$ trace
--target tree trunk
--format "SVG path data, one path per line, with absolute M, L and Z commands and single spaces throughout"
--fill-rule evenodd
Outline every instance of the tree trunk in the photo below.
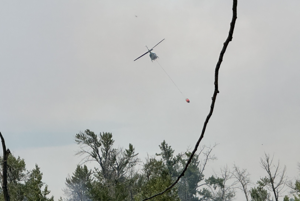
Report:
M 3 179 L 2 184 L 2 188 L 4 196 L 4 200 L 6 201 L 10 201 L 10 197 L 8 192 L 7 183 L 7 160 L 10 153 L 10 150 L 8 149 L 6 149 L 5 141 L 0 131 L 1 142 L 2 140 L 3 154 L 3 160 L 2 171 L 3 169 L 2 175 Z

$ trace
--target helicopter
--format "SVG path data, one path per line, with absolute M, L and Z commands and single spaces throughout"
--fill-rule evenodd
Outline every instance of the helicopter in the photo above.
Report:
M 164 40 L 166 39 L 161 40 L 159 43 L 158 43 L 152 48 L 149 50 L 149 49 L 146 45 L 146 47 L 148 50 L 148 51 L 134 60 L 135 61 L 147 54 L 150 53 L 150 55 L 149 55 L 151 59 L 151 61 L 156 60 L 158 57 L 155 53 L 151 52 L 154 48 Z
M 148 50 L 148 51 L 140 56 L 133 61 L 135 61 L 147 54 L 150 53 L 150 55 L 149 55 L 151 59 L 152 63 L 154 59 L 155 61 L 158 57 L 155 53 L 151 52 L 155 47 L 163 41 L 166 39 L 164 39 L 162 40 L 155 45 L 154 47 L 149 50 L 149 49 L 146 45 L 146 47 Z M 170 76 L 158 62 L 157 62 L 158 64 L 163 70 L 173 83 L 181 94 L 183 95 L 183 94 L 180 90 L 176 84 Z M 187 98 L 184 100 L 188 103 L 190 103 L 190 100 Z

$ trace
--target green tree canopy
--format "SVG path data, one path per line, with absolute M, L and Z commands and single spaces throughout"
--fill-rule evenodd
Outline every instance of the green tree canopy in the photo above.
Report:
M 252 201 L 268 201 L 269 196 L 268 191 L 263 187 L 265 187 L 265 183 L 260 180 L 260 181 L 257 182 L 258 186 L 251 189 L 250 191 L 250 195 L 252 199 Z
M 167 168 L 163 162 L 162 160 L 158 160 L 154 158 L 151 158 L 147 160 L 147 161 L 144 165 L 143 169 L 142 176 L 140 183 L 139 193 L 135 196 L 135 200 L 137 201 L 151 196 L 162 191 L 162 190 L 166 188 L 172 184 L 172 180 Z M 177 192 L 177 188 L 173 188 L 168 192 L 164 194 L 163 195 L 153 199 L 155 201 L 179 201 L 178 193 Z
M 88 169 L 86 165 L 83 166 L 77 165 L 76 169 L 72 176 L 66 179 L 66 184 L 67 188 L 64 191 L 67 196 L 68 196 L 67 200 L 70 201 L 91 201 L 89 189 L 90 189 L 92 181 L 92 172 Z
M 8 158 L 8 187 L 11 200 L 23 200 L 34 201 L 38 200 L 43 201 L 53 201 L 54 199 L 53 197 L 47 198 L 50 192 L 47 185 L 42 182 L 42 173 L 37 164 L 33 170 L 26 170 L 26 165 L 24 160 L 19 157 L 17 158 L 10 154 Z M 0 193 L 0 201 L 4 199 L 2 195 L 2 190 Z M 2 157 L 0 159 L 2 162 Z
M 91 182 L 90 195 L 93 200 L 112 200 L 116 201 L 118 200 L 122 201 L 133 197 L 132 194 L 134 190 L 132 184 L 129 188 L 128 185 L 133 183 L 136 178 L 132 173 L 135 166 L 138 162 L 137 153 L 135 153 L 135 149 L 132 144 L 129 144 L 128 148 L 124 150 L 120 148 L 114 148 L 114 141 L 112 133 L 105 132 L 97 135 L 93 132 L 89 130 L 85 130 L 85 132 L 81 132 L 75 135 L 75 139 L 76 143 L 81 146 L 81 150 L 77 153 L 84 155 L 84 162 L 91 161 L 95 161 L 99 166 L 94 169 L 93 174 L 93 181 Z

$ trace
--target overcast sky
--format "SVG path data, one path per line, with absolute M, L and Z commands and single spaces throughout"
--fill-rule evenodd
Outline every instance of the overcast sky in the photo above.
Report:
M 164 140 L 179 153 L 193 147 L 199 136 L 204 121 L 208 113 L 213 92 L 214 71 L 220 50 L 227 36 L 232 15 L 232 0 L 161 0 L 143 1 L 133 0 L 106 1 L 98 0 L 82 1 L 76 0 L 68 1 L 54 0 L 48 1 L 29 0 L 25 1 L 1 1 L 0 13 L 0 130 L 5 137 L 7 146 L 15 156 L 24 157 L 28 169 L 32 169 L 36 163 L 41 167 L 45 182 L 57 200 L 63 193 L 65 178 L 74 171 L 81 158 L 74 155 L 78 149 L 74 139 L 75 134 L 88 128 L 96 133 L 112 131 L 116 147 L 127 147 L 129 143 L 133 144 L 143 160 L 147 154 L 152 155 L 160 151 L 158 145 Z M 214 152 L 218 159 L 209 167 L 217 172 L 220 167 L 227 165 L 231 167 L 235 164 L 242 168 L 247 168 L 254 184 L 264 173 L 259 164 L 260 157 L 268 153 L 285 165 L 290 179 L 295 178 L 299 175 L 297 168 L 299 162 L 300 98 L 299 88 L 300 38 L 300 0 L 252 0 L 238 2 L 238 15 L 233 40 L 229 45 L 220 70 L 219 86 L 220 92 L 217 99 L 214 112 L 201 145 L 209 145 L 218 144 Z M 165 40 L 153 50 L 159 57 L 158 61 L 172 78 L 183 94 L 181 94 L 157 63 L 151 61 L 148 55 L 134 62 L 132 61 L 146 51 L 146 45 L 150 48 L 165 37 Z M 189 98 L 191 102 L 186 104 L 185 98 Z

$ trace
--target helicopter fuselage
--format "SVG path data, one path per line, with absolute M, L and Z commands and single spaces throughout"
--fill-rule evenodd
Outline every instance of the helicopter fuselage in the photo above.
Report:
M 150 52 L 150 55 L 149 55 L 151 59 L 151 61 L 155 60 L 159 57 L 155 54 L 156 53 Z

